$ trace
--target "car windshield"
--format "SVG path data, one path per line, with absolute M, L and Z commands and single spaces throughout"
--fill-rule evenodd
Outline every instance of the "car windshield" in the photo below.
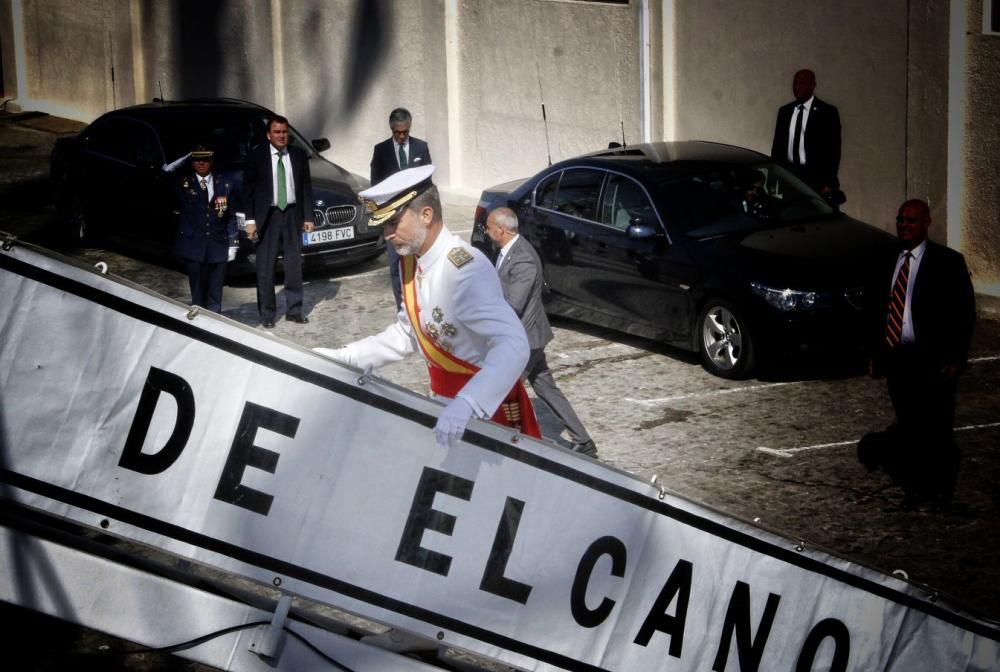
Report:
M 667 216 L 668 225 L 672 234 L 681 234 L 694 238 L 701 238 L 762 229 L 826 217 L 836 212 L 824 199 L 788 170 L 771 162 L 752 165 L 716 165 L 700 167 L 678 179 L 676 173 L 659 181 L 656 190 Z
M 239 169 L 245 165 L 247 155 L 252 148 L 267 141 L 266 136 L 267 115 L 235 115 L 228 111 L 225 115 L 211 114 L 179 118 L 173 117 L 161 127 L 161 137 L 168 162 L 183 156 L 196 144 L 208 145 L 215 150 L 215 165 L 222 169 Z M 289 127 L 289 145 L 301 148 L 311 156 L 313 152 L 311 145 L 293 129 Z

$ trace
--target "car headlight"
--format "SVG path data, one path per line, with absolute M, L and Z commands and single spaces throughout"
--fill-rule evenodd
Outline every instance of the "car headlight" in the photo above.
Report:
M 785 312 L 803 311 L 815 308 L 817 304 L 818 296 L 816 292 L 796 290 L 786 288 L 780 289 L 771 287 L 755 282 L 751 282 L 751 288 L 754 294 L 762 298 L 770 305 L 776 309 Z

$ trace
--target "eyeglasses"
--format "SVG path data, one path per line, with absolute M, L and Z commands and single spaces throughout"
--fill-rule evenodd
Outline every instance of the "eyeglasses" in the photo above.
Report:
M 905 222 L 909 224 L 916 224 L 923 220 L 919 217 L 909 216 L 900 216 L 902 215 L 896 217 L 896 222 L 897 224 Z

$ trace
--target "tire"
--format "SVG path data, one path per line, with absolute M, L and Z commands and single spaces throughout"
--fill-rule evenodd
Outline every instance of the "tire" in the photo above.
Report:
M 756 354 L 748 323 L 731 303 L 718 299 L 711 299 L 705 305 L 700 314 L 697 325 L 697 335 L 699 350 L 705 370 L 714 375 L 725 379 L 740 379 L 748 377 L 753 374 L 756 364 Z

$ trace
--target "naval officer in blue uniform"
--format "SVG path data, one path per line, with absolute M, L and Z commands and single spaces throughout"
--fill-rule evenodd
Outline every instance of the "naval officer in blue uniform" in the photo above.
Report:
M 236 187 L 233 179 L 212 171 L 214 152 L 203 146 L 198 146 L 190 155 L 190 169 L 183 172 L 176 180 L 175 189 L 178 202 L 178 223 L 173 252 L 182 260 L 190 284 L 192 305 L 200 306 L 215 312 L 221 312 L 222 294 L 227 261 L 233 260 L 237 248 Z

